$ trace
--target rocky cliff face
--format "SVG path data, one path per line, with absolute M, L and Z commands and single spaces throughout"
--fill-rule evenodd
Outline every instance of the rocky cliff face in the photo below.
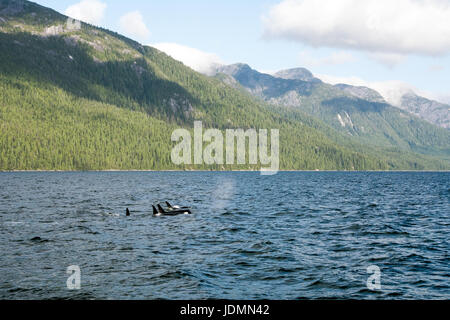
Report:
M 299 96 L 310 94 L 314 87 L 322 82 L 319 80 L 317 81 L 311 76 L 312 81 L 308 81 L 297 79 L 287 79 L 276 77 L 271 75 L 258 72 L 246 64 L 239 63 L 231 65 L 218 67 L 216 71 L 219 75 L 221 73 L 232 77 L 243 87 L 249 92 L 256 96 L 270 101 L 275 104 L 281 104 L 288 105 L 297 104 Z
M 443 104 L 438 102 L 421 97 L 413 93 L 408 93 L 403 96 L 401 100 L 401 104 L 399 107 L 411 113 L 432 123 L 445 128 L 450 129 L 450 105 Z
M 358 98 L 372 102 L 385 103 L 386 103 L 385 99 L 376 91 L 372 89 L 365 87 L 359 86 L 355 86 L 344 84 L 338 84 L 333 87 L 340 89 L 338 90 L 340 90 Z

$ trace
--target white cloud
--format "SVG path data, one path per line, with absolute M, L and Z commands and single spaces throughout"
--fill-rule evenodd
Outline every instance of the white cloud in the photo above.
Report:
M 346 63 L 354 61 L 356 59 L 350 53 L 342 51 L 337 52 L 333 52 L 331 55 L 323 57 L 318 57 L 314 54 L 309 51 L 302 51 L 299 56 L 300 62 L 301 64 L 311 68 L 311 67 L 315 67 L 325 65 L 337 65 Z
M 446 94 L 440 94 L 436 99 L 441 102 L 447 104 L 449 104 L 450 106 L 450 95 Z
M 216 54 L 206 52 L 193 48 L 174 43 L 158 43 L 150 45 L 164 52 L 173 58 L 182 62 L 186 65 L 198 72 L 208 75 L 212 75 L 216 67 L 224 63 Z
M 331 47 L 362 50 L 373 52 L 404 54 L 443 55 L 450 52 L 450 2 L 445 0 L 393 0 L 389 1 L 371 0 L 284 0 L 272 7 L 263 19 L 265 29 L 264 33 L 267 38 L 282 38 L 300 42 L 316 47 Z
M 119 23 L 121 29 L 128 35 L 132 37 L 142 38 L 146 38 L 150 36 L 150 32 L 145 23 L 142 14 L 138 11 L 133 11 L 127 13 L 120 18 Z
M 390 68 L 394 68 L 397 65 L 404 62 L 407 58 L 407 56 L 402 54 L 390 53 L 375 52 L 373 53 L 368 53 L 367 55 L 369 58 L 378 62 L 385 65 Z
M 68 7 L 65 11 L 65 15 L 75 19 L 83 21 L 91 24 L 98 25 L 102 22 L 107 5 L 99 0 L 83 0 L 80 2 L 75 4 Z

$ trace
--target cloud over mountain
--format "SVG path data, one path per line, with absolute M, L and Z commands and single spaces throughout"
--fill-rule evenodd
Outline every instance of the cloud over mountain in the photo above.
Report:
M 133 11 L 127 13 L 120 18 L 119 23 L 121 29 L 128 35 L 132 37 L 142 38 L 146 38 L 150 36 L 150 32 L 144 21 L 142 14 L 138 11 Z
M 98 25 L 102 22 L 107 5 L 99 0 L 83 0 L 80 2 L 70 6 L 65 10 L 65 14 L 70 17 L 79 20 L 86 22 L 91 24 Z
M 186 65 L 198 72 L 208 75 L 214 74 L 217 66 L 223 64 L 223 61 L 215 54 L 202 51 L 197 49 L 174 43 L 158 43 L 150 45 L 164 52 L 173 58 L 184 63 Z

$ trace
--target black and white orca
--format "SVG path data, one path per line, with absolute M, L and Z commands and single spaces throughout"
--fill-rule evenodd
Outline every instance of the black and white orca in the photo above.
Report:
M 131 215 L 129 210 L 127 207 L 126 212 L 126 216 L 130 216 Z
M 154 205 L 152 205 L 153 211 L 153 215 L 156 216 L 160 216 L 161 214 Z
M 170 210 L 180 210 L 191 209 L 188 207 L 181 207 L 176 205 L 172 206 L 168 201 L 165 201 L 165 203 L 169 209 Z
M 167 211 L 162 208 L 160 204 L 158 204 L 156 210 L 155 206 L 151 206 L 153 207 L 153 215 L 158 216 L 160 215 L 173 216 L 184 214 L 191 214 L 192 212 L 188 209 L 181 208 Z

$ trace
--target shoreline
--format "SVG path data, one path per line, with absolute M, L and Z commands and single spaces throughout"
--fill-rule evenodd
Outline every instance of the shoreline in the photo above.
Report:
M 91 173 L 99 172 L 97 173 L 106 172 L 148 172 L 209 172 L 213 173 L 228 172 L 252 172 L 259 173 L 259 170 L 149 170 L 141 169 L 137 170 L 131 169 L 127 170 L 111 169 L 106 169 L 104 170 L 0 170 L 0 173 L 66 173 L 84 173 L 93 172 Z M 349 172 L 387 172 L 385 173 L 393 172 L 391 173 L 400 172 L 418 172 L 416 173 L 425 172 L 440 172 L 445 173 L 450 172 L 450 170 L 279 170 L 276 172 Z

